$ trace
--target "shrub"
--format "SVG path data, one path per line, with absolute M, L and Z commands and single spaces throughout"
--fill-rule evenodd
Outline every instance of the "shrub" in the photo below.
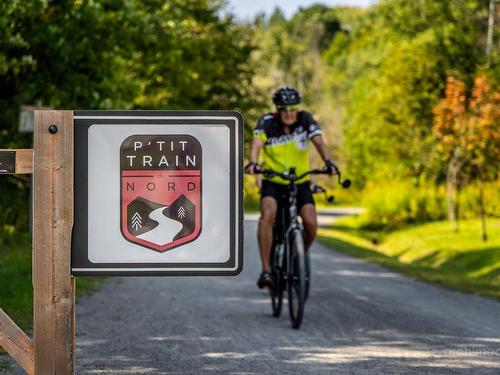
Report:
M 392 228 L 412 223 L 421 223 L 446 219 L 447 215 L 447 199 L 445 186 L 433 186 L 427 183 L 423 183 L 418 186 L 413 185 L 410 181 L 396 181 L 384 184 L 369 183 L 363 192 L 362 204 L 366 211 L 361 220 L 366 228 Z M 460 218 L 465 219 L 478 217 L 480 212 L 478 186 L 470 185 L 463 188 L 459 194 Z M 500 217 L 500 181 L 484 184 L 484 195 L 486 211 L 488 216 Z

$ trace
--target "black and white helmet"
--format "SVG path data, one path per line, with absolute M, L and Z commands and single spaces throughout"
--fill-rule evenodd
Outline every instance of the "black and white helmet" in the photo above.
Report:
M 299 92 L 294 88 L 288 86 L 284 86 L 275 91 L 273 95 L 273 101 L 276 106 L 293 105 L 301 103 L 301 98 Z

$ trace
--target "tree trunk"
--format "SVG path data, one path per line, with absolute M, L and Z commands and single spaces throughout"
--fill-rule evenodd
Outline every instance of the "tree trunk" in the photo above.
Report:
M 447 179 L 447 206 L 448 218 L 450 222 L 451 222 L 456 232 L 458 229 L 456 221 L 455 201 L 456 181 L 456 175 L 451 167 L 451 161 L 448 168 Z
M 457 181 L 458 173 L 463 164 L 463 162 L 459 156 L 460 152 L 456 149 L 448 165 L 447 176 L 447 204 L 448 220 L 452 223 L 455 233 L 459 231 L 458 223 L 457 210 Z
M 488 29 L 487 33 L 486 44 L 486 55 L 489 55 L 492 49 L 493 42 L 494 26 L 495 4 L 495 0 L 490 0 L 489 5 Z
M 455 194 L 455 216 L 456 220 L 455 225 L 455 233 L 458 233 L 459 231 L 460 219 L 461 210 L 460 199 L 460 194 L 461 190 L 459 185 L 458 182 L 456 187 Z
M 484 197 L 483 182 L 481 179 L 479 182 L 479 198 L 480 212 L 482 228 L 482 239 L 485 243 L 488 239 L 487 233 L 486 222 L 484 204 Z

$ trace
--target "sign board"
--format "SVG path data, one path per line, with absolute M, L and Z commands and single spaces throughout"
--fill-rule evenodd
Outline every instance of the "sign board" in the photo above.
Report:
M 15 173 L 16 161 L 16 152 L 14 151 L 7 150 L 3 150 L 1 151 L 0 152 L 0 174 L 10 174 Z
M 72 274 L 76 276 L 95 275 L 237 275 L 242 269 L 243 215 L 242 197 L 243 189 L 242 165 L 243 161 L 243 119 L 239 113 L 224 111 L 74 111 L 75 140 L 75 195 L 74 226 L 72 240 Z

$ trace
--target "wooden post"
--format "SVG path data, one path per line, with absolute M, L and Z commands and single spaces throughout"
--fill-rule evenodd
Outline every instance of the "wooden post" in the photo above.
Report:
M 33 254 L 34 308 L 34 366 L 36 375 L 69 374 L 74 373 L 75 301 L 75 279 L 70 275 L 71 265 L 71 235 L 73 220 L 73 111 L 50 111 L 35 111 L 34 134 L 34 198 Z

